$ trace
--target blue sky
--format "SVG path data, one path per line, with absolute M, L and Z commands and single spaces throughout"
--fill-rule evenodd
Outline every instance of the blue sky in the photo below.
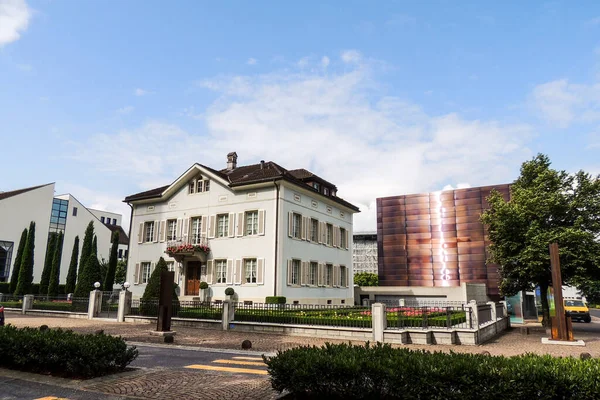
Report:
M 364 211 L 355 219 L 357 229 L 375 229 L 375 197 L 440 189 L 446 186 L 484 185 L 511 181 L 517 176 L 520 163 L 539 152 L 548 153 L 556 168 L 600 173 L 600 2 L 567 2 L 343 2 L 281 2 L 121 1 L 0 0 L 0 134 L 3 144 L 1 191 L 56 181 L 58 193 L 69 192 L 89 206 L 127 214 L 128 207 L 120 202 L 126 195 L 170 182 L 195 161 L 222 168 L 228 152 L 236 150 L 242 164 L 272 159 L 287 168 L 307 168 L 338 185 L 339 195 L 357 204 Z

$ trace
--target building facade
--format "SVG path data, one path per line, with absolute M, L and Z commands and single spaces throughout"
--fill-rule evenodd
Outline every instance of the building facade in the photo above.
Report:
M 353 294 L 350 282 L 352 275 L 352 244 L 347 240 L 351 237 L 353 216 L 358 209 L 337 196 L 336 186 L 305 170 L 287 170 L 272 161 L 237 167 L 237 153 L 229 153 L 226 169 L 218 171 L 200 164 L 194 164 L 172 184 L 130 196 L 124 200 L 133 207 L 132 236 L 128 261 L 128 276 L 134 296 L 141 296 L 158 259 L 163 256 L 173 271 L 182 297 L 192 299 L 199 296 L 200 281 L 209 283 L 209 296 L 214 300 L 224 300 L 226 287 L 234 287 L 238 301 L 264 302 L 266 296 L 285 296 L 288 302 L 335 304 L 351 303 Z
M 377 232 L 358 232 L 353 235 L 353 273 L 355 274 L 365 272 L 378 274 Z
M 489 207 L 486 200 L 493 189 L 499 191 L 506 200 L 510 200 L 510 184 L 443 191 L 431 193 L 390 197 L 377 199 L 377 218 L 379 286 L 455 287 L 465 283 L 485 283 L 488 297 L 493 299 L 499 297 L 498 281 L 498 265 L 486 263 L 486 250 L 489 244 L 486 229 L 480 221 L 480 214 Z

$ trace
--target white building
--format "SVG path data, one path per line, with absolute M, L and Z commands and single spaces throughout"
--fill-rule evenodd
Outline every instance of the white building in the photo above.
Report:
M 354 274 L 365 272 L 377 274 L 378 272 L 378 261 L 377 238 L 377 232 L 358 232 L 353 235 L 353 270 Z
M 54 183 L 23 189 L 8 192 L 0 193 L 0 248 L 5 250 L 0 250 L 0 281 L 9 281 L 12 268 L 23 229 L 28 228 L 31 221 L 36 221 L 36 236 L 34 254 L 34 275 L 33 282 L 38 283 L 41 278 L 49 234 L 55 232 L 63 232 L 64 236 L 60 266 L 60 283 L 65 284 L 75 238 L 79 235 L 79 253 L 81 253 L 85 231 L 90 221 L 94 221 L 94 231 L 97 238 L 98 258 L 108 260 L 110 254 L 112 230 L 119 228 L 122 231 L 119 225 L 106 226 L 98 217 L 97 213 L 109 214 L 112 222 L 113 218 L 120 222 L 122 217 L 117 214 L 88 209 L 70 194 L 54 196 Z
M 218 171 L 200 164 L 194 164 L 170 185 L 129 196 L 124 200 L 133 207 L 132 224 L 132 236 L 128 261 L 128 280 L 133 283 L 131 289 L 135 297 L 142 295 L 157 260 L 163 255 L 174 271 L 182 299 L 198 297 L 200 281 L 208 282 L 212 300 L 225 299 L 224 290 L 233 286 L 239 301 L 264 302 L 266 296 L 285 296 L 288 303 L 352 304 L 352 244 L 348 241 L 352 234 L 353 214 L 359 211 L 356 207 L 336 196 L 336 186 L 303 169 L 287 170 L 272 161 L 237 167 L 237 153 L 229 153 L 226 169 Z M 179 254 L 166 251 L 180 245 L 207 245 L 211 250 L 206 254 L 201 251 Z

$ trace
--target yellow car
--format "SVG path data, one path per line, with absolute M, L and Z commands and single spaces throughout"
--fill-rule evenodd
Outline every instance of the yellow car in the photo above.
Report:
M 591 318 L 589 310 L 586 304 L 582 300 L 566 299 L 564 301 L 564 308 L 568 316 L 570 316 L 572 320 L 581 320 L 587 323 L 591 322 Z

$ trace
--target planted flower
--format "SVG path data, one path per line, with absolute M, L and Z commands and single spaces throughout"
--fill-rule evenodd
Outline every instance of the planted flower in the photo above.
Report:
M 166 253 L 173 254 L 181 253 L 200 252 L 208 253 L 210 250 L 209 246 L 202 244 L 198 245 L 186 244 L 175 246 L 170 246 L 166 248 Z

